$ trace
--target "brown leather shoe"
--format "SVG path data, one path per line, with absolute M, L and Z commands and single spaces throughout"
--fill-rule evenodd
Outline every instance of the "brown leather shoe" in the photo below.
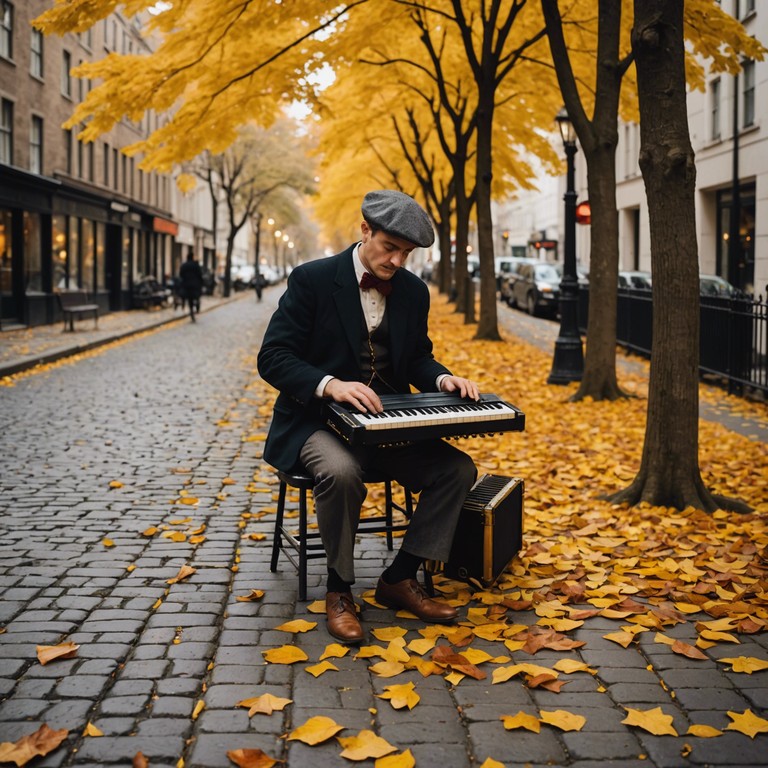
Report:
M 388 584 L 380 577 L 375 592 L 375 600 L 382 605 L 396 609 L 404 609 L 414 614 L 425 622 L 444 623 L 451 623 L 457 618 L 458 612 L 455 608 L 444 603 L 431 599 L 422 586 L 414 579 L 407 579 L 394 584 Z
M 326 619 L 328 632 L 334 637 L 343 643 L 350 644 L 360 643 L 364 638 L 364 633 L 361 625 L 357 617 L 356 607 L 351 592 L 327 592 L 326 597 Z

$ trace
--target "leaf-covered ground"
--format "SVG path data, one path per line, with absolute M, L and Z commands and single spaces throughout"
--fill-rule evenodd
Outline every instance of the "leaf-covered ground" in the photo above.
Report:
M 741 498 L 756 510 L 747 516 L 652 507 L 620 508 L 598 498 L 628 484 L 637 472 L 644 435 L 648 364 L 633 360 L 636 374 L 620 374 L 621 385 L 638 396 L 615 403 L 567 402 L 574 387 L 546 386 L 552 356 L 520 341 L 482 342 L 443 299 L 435 298 L 430 326 L 436 355 L 458 374 L 468 376 L 526 412 L 526 432 L 462 441 L 481 472 L 521 478 L 525 481 L 524 547 L 494 587 L 480 590 L 436 576 L 440 596 L 460 607 L 460 622 L 453 626 L 425 626 L 400 612 L 390 624 L 384 611 L 365 612 L 370 638 L 359 648 L 345 648 L 324 637 L 323 601 L 297 605 L 292 620 L 275 619 L 270 628 L 283 639 L 254 649 L 254 664 L 291 665 L 293 690 L 304 690 L 302 706 L 288 698 L 289 686 L 265 693 L 255 684 L 245 698 L 230 700 L 231 711 L 246 709 L 254 731 L 280 735 L 271 754 L 246 747 L 234 736 L 225 756 L 236 766 L 267 768 L 297 748 L 315 750 L 319 764 L 347 764 L 348 760 L 383 768 L 416 766 L 423 743 L 409 741 L 408 723 L 422 723 L 418 709 L 433 706 L 438 688 L 472 736 L 480 727 L 476 763 L 486 768 L 504 766 L 504 733 L 514 731 L 511 764 L 535 753 L 535 739 L 550 749 L 554 732 L 566 738 L 584 730 L 588 759 L 599 760 L 606 711 L 630 731 L 665 739 L 681 737 L 674 747 L 680 765 L 708 763 L 715 742 L 726 752 L 734 748 L 728 738 L 764 745 L 768 735 L 768 711 L 758 705 L 730 709 L 711 698 L 684 718 L 674 688 L 663 679 L 673 666 L 658 671 L 647 660 L 677 655 L 684 669 L 754 680 L 753 690 L 765 690 L 768 667 L 765 633 L 768 617 L 768 454 L 766 446 L 707 421 L 700 422 L 700 464 L 705 482 L 714 492 Z M 229 568 L 235 576 L 228 607 L 261 616 L 260 606 L 270 604 L 269 581 L 258 583 L 239 571 L 240 559 L 271 545 L 276 479 L 271 468 L 261 461 L 244 487 L 232 477 L 216 480 L 213 491 L 187 467 L 174 467 L 179 483 L 167 518 L 135 531 L 140 541 L 168 541 L 189 559 L 164 582 L 165 591 L 152 608 L 157 611 L 175 590 L 206 579 L 205 561 L 195 562 L 196 548 L 207 540 L 207 526 L 237 525 L 240 540 Z M 275 394 L 257 376 L 252 353 L 243 362 L 254 374 L 242 398 L 228 406 L 215 425 L 259 458 Z M 619 697 L 602 662 L 610 649 L 635 654 L 654 691 L 664 690 L 662 704 Z M 58 747 L 68 734 L 52 723 L 16 741 L 0 744 L 0 760 L 23 764 Z M 701 400 L 766 424 L 766 406 L 735 399 L 702 385 Z M 375 698 L 363 715 L 343 706 L 344 685 L 333 679 L 371 685 Z M 342 707 L 306 706 L 306 680 L 318 679 L 326 689 L 337 690 Z M 77 642 L 36 648 L 41 666 L 77 657 Z M 221 517 L 216 504 L 248 497 L 250 512 Z M 372 487 L 365 512 L 380 512 L 384 493 Z M 206 680 L 190 720 L 206 719 Z M 101 542 L 121 562 L 131 558 L 112 537 Z M 500 690 L 498 711 L 482 714 L 484 696 Z M 374 605 L 371 585 L 361 584 L 355 595 Z M 83 738 L 104 736 L 97 724 L 84 723 Z M 124 479 L 106 479 L 110 493 L 124 493 Z M 289 565 L 280 563 L 290 585 L 295 577 Z M 126 578 L 135 578 L 135 564 L 126 564 Z M 139 751 L 132 764 L 149 764 Z M 179 630 L 173 644 L 185 642 Z M 645 759 L 639 748 L 630 757 Z

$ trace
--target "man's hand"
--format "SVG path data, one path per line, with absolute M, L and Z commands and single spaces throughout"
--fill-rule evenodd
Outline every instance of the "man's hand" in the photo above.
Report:
M 457 392 L 463 397 L 478 401 L 480 396 L 478 387 L 476 383 L 468 379 L 451 375 L 443 377 L 440 383 L 440 389 L 444 392 Z
M 360 382 L 350 382 L 332 378 L 326 385 L 323 396 L 329 397 L 336 402 L 352 404 L 360 412 L 381 413 L 384 409 L 378 396 L 371 388 Z

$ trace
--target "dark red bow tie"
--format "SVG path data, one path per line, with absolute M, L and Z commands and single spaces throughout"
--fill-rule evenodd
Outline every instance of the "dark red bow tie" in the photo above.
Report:
M 384 296 L 388 296 L 392 290 L 392 283 L 388 280 L 382 280 L 371 274 L 372 273 L 365 272 L 362 277 L 360 283 L 361 290 L 367 290 L 371 288 L 375 288 Z

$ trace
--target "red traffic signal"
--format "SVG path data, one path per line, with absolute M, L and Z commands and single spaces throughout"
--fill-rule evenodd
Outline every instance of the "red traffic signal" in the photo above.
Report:
M 586 225 L 591 224 L 591 208 L 588 200 L 577 204 L 575 214 L 576 222 L 579 224 L 584 224 Z

